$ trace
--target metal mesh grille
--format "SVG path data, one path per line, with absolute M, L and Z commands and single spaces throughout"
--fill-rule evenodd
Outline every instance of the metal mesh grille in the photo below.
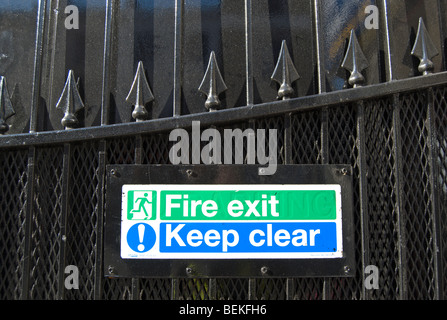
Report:
M 315 164 L 320 163 L 321 153 L 321 111 L 312 111 L 314 112 L 298 113 L 291 116 L 291 130 L 293 134 L 291 138 L 292 158 L 292 163 L 297 164 Z
M 371 293 L 374 299 L 396 299 L 399 295 L 399 287 L 398 283 L 399 277 L 398 261 L 399 257 L 399 245 L 398 241 L 399 235 L 397 209 L 395 151 L 393 112 L 392 99 L 387 98 L 377 101 L 369 101 L 365 103 L 365 131 L 366 135 L 365 150 L 367 163 L 368 209 L 367 225 L 369 237 L 366 245 L 370 256 L 370 263 L 378 267 L 381 272 L 379 283 L 380 290 L 376 290 Z
M 21 298 L 22 290 L 24 247 L 25 232 L 24 228 L 25 220 L 26 195 L 27 177 L 27 152 L 22 150 L 15 151 L 6 151 L 0 153 L 0 161 L 1 165 L 0 170 L 0 230 L 0 297 L 10 297 L 16 299 Z
M 223 300 L 247 300 L 249 297 L 248 289 L 249 287 L 249 279 L 217 279 L 216 282 L 217 290 L 217 294 L 216 299 Z
M 284 164 L 350 164 L 353 168 L 356 276 L 351 278 L 245 279 L 102 279 L 101 248 L 103 207 L 104 164 L 169 164 L 169 150 L 172 145 L 167 132 L 114 138 L 104 140 L 49 147 L 35 146 L 34 163 L 28 163 L 30 151 L 26 149 L 0 151 L 1 214 L 0 219 L 0 298 L 56 299 L 62 295 L 67 299 L 148 299 L 155 300 L 182 299 L 204 300 L 213 299 L 264 300 L 303 299 L 309 300 L 326 299 L 431 299 L 447 295 L 445 280 L 447 276 L 447 212 L 444 205 L 447 201 L 447 116 L 446 87 L 439 88 L 356 102 L 315 110 L 249 120 L 217 127 L 220 132 L 227 128 L 278 129 L 278 162 Z M 379 290 L 366 290 L 363 285 L 363 267 L 370 264 L 380 269 Z M 64 266 L 77 265 L 80 273 L 80 290 L 64 290 Z M 62 234 L 64 221 L 68 227 L 64 239 Z M 30 225 L 26 226 L 28 207 Z M 436 252 L 435 239 L 441 252 Z M 29 263 L 29 273 L 23 271 Z M 436 292 L 438 284 L 443 292 Z M 434 114 L 429 114 L 430 104 Z
M 362 276 L 361 253 L 362 248 L 360 243 L 362 228 L 360 214 L 359 183 L 359 179 L 357 141 L 357 106 L 353 104 L 346 104 L 329 109 L 328 118 L 328 135 L 329 163 L 335 164 L 339 163 L 350 164 L 353 168 L 353 199 L 355 236 L 356 246 L 355 252 L 357 264 L 356 269 L 357 276 L 353 278 L 343 278 L 339 279 L 335 278 L 330 280 L 329 293 L 330 299 L 361 299 Z
M 405 241 L 407 249 L 406 260 L 407 265 L 408 293 L 410 298 L 418 299 L 425 298 L 434 298 L 435 287 L 434 278 L 434 245 L 432 201 L 431 195 L 432 189 L 430 182 L 429 152 L 427 106 L 427 97 L 425 92 L 410 93 L 400 97 L 401 109 L 401 121 L 402 157 L 406 160 L 402 162 L 403 184 L 403 209 L 405 213 Z
M 440 243 L 441 249 L 441 254 L 443 258 L 441 262 L 443 267 L 440 272 L 442 283 L 444 297 L 447 296 L 447 206 L 444 204 L 447 204 L 447 103 L 446 99 L 447 95 L 447 89 L 442 87 L 434 89 L 434 107 L 435 143 L 437 150 L 436 162 L 439 169 L 438 169 L 436 178 L 439 195 L 440 211 L 440 221 L 439 221 L 441 232 L 441 239 Z
M 74 299 L 93 299 L 95 280 L 96 253 L 98 214 L 98 203 L 100 192 L 99 188 L 98 155 L 96 143 L 85 143 L 76 145 L 72 147 L 70 154 L 69 199 L 69 208 L 67 220 L 67 231 L 66 240 L 67 250 L 65 264 L 78 266 L 79 272 L 79 282 L 82 283 L 78 290 L 66 290 L 67 298 Z
M 59 265 L 60 261 L 61 223 L 62 206 L 63 162 L 63 148 L 59 147 L 53 147 L 51 148 L 39 148 L 36 153 L 35 166 L 36 164 L 34 181 L 35 195 L 33 202 L 33 211 L 31 242 L 30 299 L 58 299 L 59 272 L 61 272 Z

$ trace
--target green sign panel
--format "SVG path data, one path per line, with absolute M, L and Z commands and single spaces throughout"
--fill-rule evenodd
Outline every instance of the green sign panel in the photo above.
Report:
M 202 220 L 213 221 L 217 220 L 234 221 L 262 221 L 267 220 L 271 221 L 298 220 L 326 220 L 336 219 L 336 194 L 334 190 L 221 190 L 205 191 L 175 190 L 171 191 L 161 191 L 160 220 L 174 220 L 187 221 Z

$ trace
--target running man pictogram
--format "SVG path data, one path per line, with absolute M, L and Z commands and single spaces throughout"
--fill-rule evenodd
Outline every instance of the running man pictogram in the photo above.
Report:
M 145 192 L 143 195 L 139 197 L 132 201 L 132 205 L 133 209 L 130 210 L 130 214 L 135 218 L 134 214 L 140 213 L 139 217 L 143 212 L 144 214 L 144 220 L 146 220 L 151 219 L 152 215 L 152 205 L 151 203 L 152 197 L 149 197 L 149 193 Z

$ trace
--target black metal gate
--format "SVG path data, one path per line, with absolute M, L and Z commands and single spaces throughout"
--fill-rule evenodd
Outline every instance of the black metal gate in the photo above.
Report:
M 445 0 L 357 0 L 335 1 L 308 0 L 40 0 L 0 0 L 0 148 L 0 297 L 4 299 L 279 299 L 444 299 L 447 295 L 447 74 L 446 70 L 447 4 Z M 278 163 L 283 164 L 350 164 L 354 169 L 354 204 L 356 277 L 350 278 L 313 278 L 199 279 L 188 277 L 172 279 L 107 278 L 103 267 L 106 164 L 169 164 L 169 133 L 176 128 L 190 128 L 192 121 L 200 121 L 202 128 L 278 129 Z M 73 264 L 79 268 L 79 289 L 65 289 L 65 267 Z M 379 272 L 379 289 L 365 287 L 365 267 L 375 265 Z M 211 87 L 201 86 L 204 75 Z

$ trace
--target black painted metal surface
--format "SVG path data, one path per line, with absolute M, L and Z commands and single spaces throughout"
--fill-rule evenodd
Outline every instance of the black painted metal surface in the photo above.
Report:
M 444 205 L 447 201 L 447 75 L 446 70 L 447 4 L 445 0 L 356 0 L 334 1 L 310 0 L 135 0 L 0 0 L 0 7 L 0 206 L 0 297 L 14 299 L 357 299 L 444 299 L 447 295 L 447 213 Z M 103 217 L 107 209 L 104 202 L 106 165 L 135 164 L 169 164 L 169 131 L 178 127 L 189 129 L 193 120 L 201 121 L 204 127 L 278 129 L 278 160 L 280 164 L 350 164 L 354 169 L 354 207 L 356 275 L 353 279 L 335 278 L 192 279 L 186 278 L 160 279 L 107 279 L 103 272 Z M 80 272 L 80 290 L 67 290 L 64 286 L 66 265 L 78 265 Z M 373 264 L 380 270 L 379 289 L 369 290 L 364 285 L 364 269 Z M 66 9 L 70 4 L 79 9 L 79 29 L 66 29 Z M 365 28 L 366 9 L 370 4 L 378 7 L 379 29 Z M 207 84 L 216 84 L 216 90 L 204 87 L 205 94 L 199 90 L 205 77 Z

